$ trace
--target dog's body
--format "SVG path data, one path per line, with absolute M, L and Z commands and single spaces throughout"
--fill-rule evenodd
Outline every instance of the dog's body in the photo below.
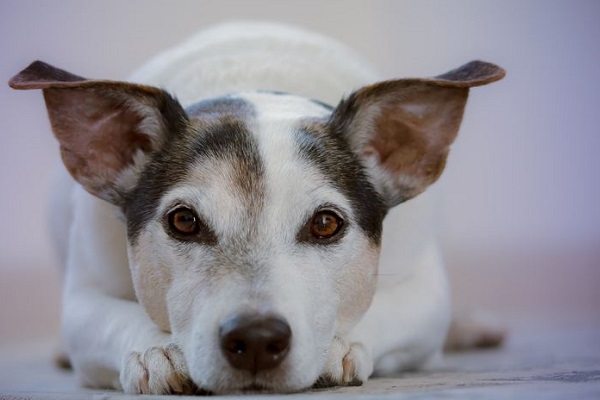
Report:
M 151 87 L 84 79 L 38 63 L 11 80 L 13 88 L 43 88 L 51 119 L 68 170 L 80 185 L 66 181 L 58 186 L 54 218 L 59 231 L 55 237 L 70 237 L 62 250 L 66 267 L 63 328 L 68 354 L 76 370 L 87 385 L 114 387 L 137 393 L 188 393 L 194 387 L 217 393 L 256 390 L 291 392 L 319 384 L 357 384 L 374 372 L 384 373 L 421 366 L 441 351 L 450 321 L 448 284 L 435 237 L 434 200 L 430 191 L 395 209 L 386 240 L 400 258 L 377 269 L 383 219 L 390 208 L 420 193 L 441 174 L 450 143 L 456 134 L 469 87 L 501 79 L 504 71 L 490 64 L 476 62 L 435 79 L 394 81 L 364 87 L 333 108 L 349 92 L 377 81 L 377 74 L 351 51 L 321 36 L 277 25 L 232 24 L 205 31 L 178 48 L 159 56 L 132 76 L 132 82 L 162 87 L 177 96 L 185 110 L 165 93 Z

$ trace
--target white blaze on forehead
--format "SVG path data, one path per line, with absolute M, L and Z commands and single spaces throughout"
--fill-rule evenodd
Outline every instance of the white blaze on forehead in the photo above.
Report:
M 299 223 L 305 222 L 300 218 L 308 218 L 320 205 L 333 203 L 349 213 L 350 207 L 348 200 L 328 182 L 326 178 L 316 165 L 311 165 L 310 160 L 300 157 L 298 131 L 302 121 L 311 118 L 326 118 L 331 113 L 326 108 L 307 99 L 290 95 L 278 95 L 266 93 L 249 93 L 240 96 L 252 104 L 255 116 L 255 125 L 251 130 L 257 143 L 264 170 L 264 182 L 265 198 L 262 220 L 265 226 L 273 230 L 288 242 L 295 239 Z
M 289 120 L 313 117 L 326 117 L 332 112 L 322 105 L 309 99 L 288 94 L 281 94 L 265 92 L 249 92 L 239 94 L 233 97 L 238 97 L 251 103 L 256 112 L 258 121 L 278 119 L 285 120 Z

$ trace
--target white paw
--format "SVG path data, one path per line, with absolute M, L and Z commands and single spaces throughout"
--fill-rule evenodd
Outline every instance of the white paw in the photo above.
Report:
M 360 386 L 366 381 L 373 371 L 373 363 L 371 358 L 362 344 L 357 342 L 348 344 L 341 338 L 335 337 L 329 350 L 328 360 L 319 378 L 315 384 L 315 387 L 344 386 Z
M 142 354 L 138 352 L 132 352 L 125 358 L 123 366 L 120 373 L 120 382 L 124 392 L 132 394 L 191 394 L 195 393 L 196 388 L 190 379 L 184 357 L 182 353 L 177 346 L 172 343 L 164 347 L 152 347 L 148 349 Z

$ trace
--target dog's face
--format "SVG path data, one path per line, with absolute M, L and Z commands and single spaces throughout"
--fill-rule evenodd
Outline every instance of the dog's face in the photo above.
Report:
M 60 142 L 63 159 L 72 176 L 91 193 L 121 207 L 126 218 L 130 264 L 136 295 L 152 319 L 165 331 L 170 331 L 185 355 L 191 377 L 200 388 L 219 393 L 255 388 L 284 392 L 307 388 L 319 377 L 334 335 L 344 335 L 369 307 L 375 287 L 382 222 L 387 209 L 420 193 L 442 173 L 449 147 L 457 133 L 469 88 L 502 78 L 503 70 L 477 61 L 435 79 L 389 81 L 360 89 L 333 108 L 305 98 L 276 93 L 244 93 L 201 102 L 184 110 L 175 99 L 160 89 L 120 82 L 87 80 L 38 62 L 12 79 L 11 86 L 22 89 L 42 88 L 44 93 L 53 129 Z
M 186 356 L 192 379 L 215 391 L 255 387 L 286 391 L 307 387 L 318 378 L 334 333 L 347 330 L 369 306 L 374 288 L 382 220 L 385 210 L 381 200 L 346 143 L 336 140 L 335 133 L 328 124 L 331 109 L 302 98 L 283 94 L 250 93 L 202 102 L 187 109 L 187 123 L 163 150 L 149 161 L 124 207 L 128 223 L 130 258 L 137 295 L 152 317 L 163 329 L 171 331 Z M 223 330 L 249 319 L 275 319 L 288 326 L 292 336 L 273 340 L 281 346 L 289 342 L 279 365 L 256 372 L 231 359 Z M 235 337 L 230 344 L 237 350 Z

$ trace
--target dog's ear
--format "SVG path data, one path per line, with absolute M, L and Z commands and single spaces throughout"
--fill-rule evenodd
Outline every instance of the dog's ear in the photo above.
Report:
M 137 176 L 149 154 L 159 149 L 172 133 L 183 127 L 187 121 L 186 115 L 179 103 L 165 91 L 152 87 L 106 80 L 88 80 L 42 62 L 36 61 L 9 81 L 11 87 L 17 89 L 42 89 L 53 131 L 59 142 L 63 161 L 70 174 L 89 192 L 118 206 L 127 192 L 135 185 Z
M 353 150 L 365 165 L 376 188 L 384 198 L 388 207 L 392 207 L 417 195 L 438 179 L 444 168 L 449 149 L 457 134 L 467 99 L 469 87 L 484 85 L 501 79 L 505 74 L 504 70 L 495 65 L 479 61 L 473 61 L 457 69 L 431 79 L 406 79 L 382 82 L 359 89 L 341 102 L 333 112 L 331 121 L 335 129 L 347 137 Z

